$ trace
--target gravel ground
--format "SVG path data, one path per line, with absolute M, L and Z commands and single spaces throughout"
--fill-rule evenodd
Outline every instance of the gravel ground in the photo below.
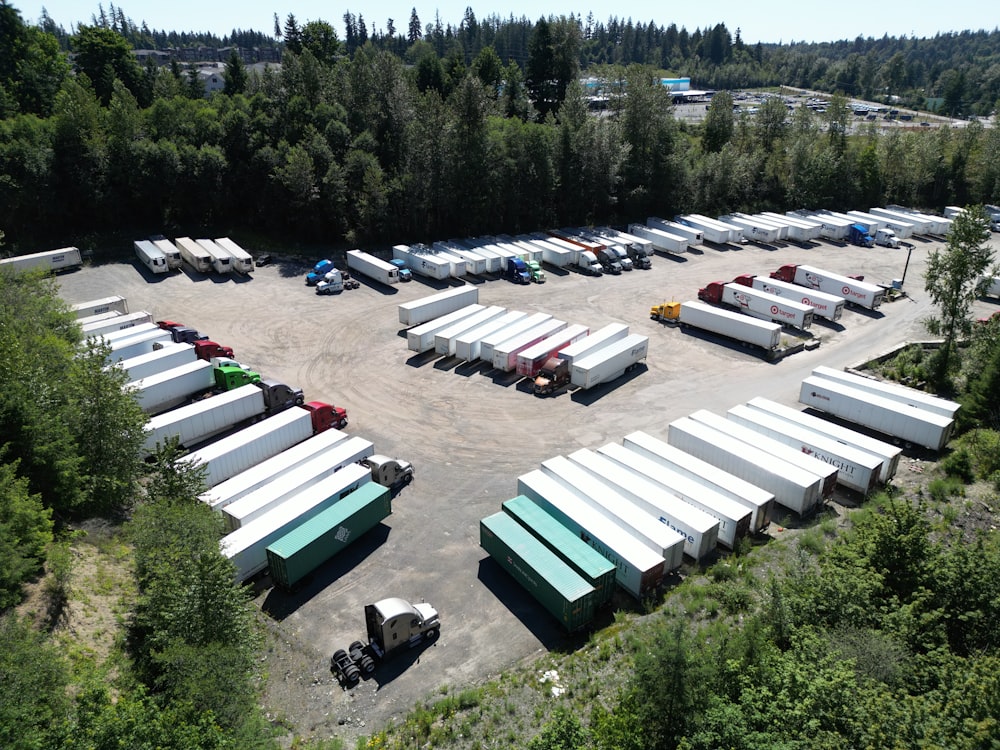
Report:
M 304 286 L 305 265 L 286 261 L 257 270 L 250 279 L 221 279 L 185 272 L 154 278 L 135 262 L 94 265 L 60 278 L 63 295 L 70 303 L 121 293 L 132 309 L 183 322 L 234 348 L 238 358 L 268 376 L 304 388 L 307 397 L 346 406 L 351 421 L 347 431 L 373 440 L 376 451 L 412 461 L 417 479 L 395 497 L 393 514 L 382 525 L 318 571 L 302 590 L 291 596 L 258 581 L 256 598 L 273 639 L 263 661 L 267 676 L 264 707 L 275 721 L 300 737 L 356 737 L 384 727 L 444 684 L 457 687 L 482 681 L 550 649 L 574 647 L 542 609 L 488 559 L 478 544 L 478 521 L 516 493 L 516 477 L 555 455 L 598 446 L 638 429 L 665 438 L 668 422 L 702 407 L 721 412 L 758 394 L 795 407 L 799 382 L 818 364 L 844 368 L 908 340 L 926 338 L 920 321 L 931 311 L 923 289 L 922 270 L 932 242 L 917 241 L 906 274 L 907 297 L 872 313 L 848 310 L 838 325 L 816 324 L 811 333 L 820 346 L 771 364 L 745 350 L 660 324 L 647 316 L 651 303 L 692 299 L 703 284 L 745 273 L 765 274 L 786 263 L 808 263 L 883 283 L 903 276 L 906 250 L 864 249 L 829 244 L 703 248 L 680 257 L 656 257 L 652 269 L 597 279 L 550 270 L 548 283 L 523 287 L 493 278 L 472 280 L 480 289 L 480 302 L 531 312 L 541 311 L 594 329 L 618 321 L 651 338 L 646 366 L 610 385 L 540 400 L 515 378 L 483 366 L 409 352 L 396 307 L 448 286 L 419 279 L 390 289 L 374 283 L 327 298 Z M 342 689 L 329 671 L 329 653 L 364 635 L 363 605 L 389 595 L 432 602 L 442 614 L 441 639 L 379 667 L 374 677 L 349 690 Z

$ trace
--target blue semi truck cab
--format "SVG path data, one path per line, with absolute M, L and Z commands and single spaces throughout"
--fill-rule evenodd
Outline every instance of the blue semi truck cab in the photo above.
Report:
M 531 278 L 530 272 L 526 263 L 520 258 L 515 257 L 513 258 L 508 258 L 504 276 L 508 279 L 521 284 L 530 284 Z

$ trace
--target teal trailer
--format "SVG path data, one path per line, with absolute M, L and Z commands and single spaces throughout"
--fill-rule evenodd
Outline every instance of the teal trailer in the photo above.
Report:
M 550 550 L 506 513 L 499 512 L 480 521 L 480 544 L 500 566 L 509 573 L 570 632 L 584 628 L 592 622 L 596 605 L 596 590 Z
M 368 482 L 279 538 L 265 549 L 271 577 L 276 584 L 285 588 L 291 588 L 307 575 L 338 553 L 391 514 L 391 493 L 389 489 L 373 482 Z
M 579 537 L 570 531 L 554 517 L 523 494 L 503 502 L 502 509 L 575 571 L 595 589 L 596 607 L 610 603 L 616 587 L 616 566 Z

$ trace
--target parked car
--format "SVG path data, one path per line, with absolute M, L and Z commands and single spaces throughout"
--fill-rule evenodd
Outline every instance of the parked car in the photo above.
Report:
M 256 257 L 255 266 L 260 267 L 265 266 L 271 264 L 273 260 L 272 255 L 268 253 L 264 253 Z

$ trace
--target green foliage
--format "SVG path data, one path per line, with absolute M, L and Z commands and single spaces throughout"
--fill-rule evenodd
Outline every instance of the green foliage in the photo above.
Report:
M 964 492 L 963 480 L 959 477 L 949 476 L 943 478 L 939 477 L 931 480 L 927 487 L 928 493 L 932 500 L 938 503 L 947 503 L 951 498 L 963 496 Z
M 972 463 L 972 459 L 968 450 L 963 447 L 953 450 L 941 460 L 941 466 L 947 477 L 952 477 L 958 479 L 967 484 L 974 480 L 974 471 Z
M 575 714 L 562 707 L 556 709 L 553 719 L 544 726 L 541 732 L 533 737 L 527 744 L 527 750 L 581 750 L 589 746 L 589 732 L 583 727 Z
M 17 476 L 18 463 L 0 464 L 0 557 L 3 561 L 0 571 L 0 611 L 4 610 L 21 600 L 21 584 L 38 572 L 44 559 L 47 545 L 51 543 L 53 526 L 50 509 L 44 508 L 39 495 L 29 493 L 27 479 Z

